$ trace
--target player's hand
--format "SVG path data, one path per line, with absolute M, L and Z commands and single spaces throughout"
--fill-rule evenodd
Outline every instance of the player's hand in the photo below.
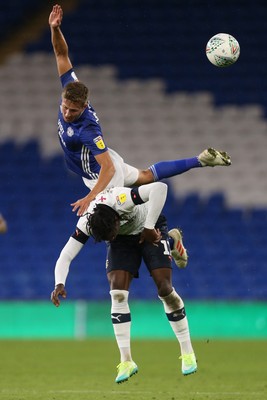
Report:
M 48 23 L 49 21 L 49 25 L 53 28 L 56 28 L 60 26 L 63 18 L 63 11 L 61 7 L 62 6 L 56 5 L 54 6 L 53 7 L 51 14 L 50 12 Z
M 73 207 L 72 211 L 75 212 L 77 209 L 77 216 L 81 216 L 86 213 L 91 201 L 94 200 L 88 195 L 81 199 L 80 199 L 73 203 L 71 203 L 72 208 Z
M 67 293 L 63 284 L 57 284 L 55 288 L 51 294 L 51 300 L 56 307 L 58 307 L 60 304 L 59 296 L 63 297 L 61 298 L 66 298 L 67 294 Z
M 157 246 L 159 241 L 161 240 L 161 233 L 159 229 L 150 229 L 144 228 L 143 233 L 142 231 L 139 243 L 144 243 L 142 242 L 147 241 Z
M 7 224 L 5 220 L 0 213 L 0 234 L 2 234 L 6 233 L 7 229 Z

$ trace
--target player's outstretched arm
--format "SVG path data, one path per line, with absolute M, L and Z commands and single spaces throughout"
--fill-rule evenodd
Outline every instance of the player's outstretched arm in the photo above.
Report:
M 60 255 L 56 263 L 55 269 L 54 274 L 55 272 L 55 288 L 51 294 L 51 300 L 57 308 L 60 304 L 59 296 L 66 298 L 65 284 L 69 271 L 71 263 L 81 250 L 88 239 L 89 236 L 85 235 L 77 226 L 75 232 L 69 239 L 61 251 Z
M 68 55 L 68 46 L 64 36 L 60 28 L 62 22 L 63 16 L 63 11 L 60 5 L 54 5 L 51 12 L 49 16 L 49 20 L 48 21 L 50 26 L 51 32 L 51 39 L 56 59 L 59 76 L 61 76 L 72 68 L 72 65 Z
M 144 229 L 141 235 L 140 242 L 144 240 L 156 244 L 161 240 L 161 234 L 159 230 L 155 229 L 155 225 L 158 218 L 164 206 L 166 200 L 168 187 L 165 183 L 161 182 L 157 182 L 139 187 L 139 193 L 142 199 L 147 199 L 148 209 L 146 220 L 144 225 Z

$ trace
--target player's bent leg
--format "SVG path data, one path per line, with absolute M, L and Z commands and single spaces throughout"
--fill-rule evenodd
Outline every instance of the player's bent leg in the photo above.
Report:
M 147 184 L 155 182 L 155 178 L 151 170 L 149 169 L 145 169 L 147 170 L 139 170 L 138 178 L 137 179 L 134 184 L 134 186 L 140 186 L 146 184 Z
M 172 283 L 172 277 L 171 279 L 172 273 L 172 269 L 170 268 L 156 268 L 158 269 L 151 270 L 151 275 L 157 287 L 158 292 L 158 296 L 165 297 L 169 295 L 173 290 Z
M 180 359 L 182 360 L 182 365 L 181 370 L 183 375 L 188 375 L 193 373 L 197 371 L 197 364 L 196 359 L 193 348 L 191 342 L 188 322 L 184 305 L 182 298 L 178 295 L 174 288 L 173 290 L 168 296 L 162 297 L 158 296 L 163 303 L 165 312 L 174 333 L 177 338 L 180 345 L 181 353 Z
M 138 178 L 137 175 L 135 182 L 132 181 L 130 185 L 128 177 L 125 180 L 125 186 L 131 186 L 132 185 L 138 186 L 144 184 L 150 183 L 164 179 L 182 174 L 193 168 L 196 168 L 208 166 L 214 167 L 215 166 L 227 166 L 231 165 L 231 160 L 229 155 L 224 151 L 220 151 L 213 148 L 208 148 L 203 151 L 198 157 L 194 157 L 190 158 L 173 160 L 161 161 L 152 165 L 146 170 L 139 170 Z M 133 168 L 126 165 L 129 169 Z M 125 177 L 127 175 L 125 172 Z
M 129 272 L 121 270 L 113 270 L 107 274 L 110 285 L 111 305 L 111 317 L 116 340 L 120 353 L 120 363 L 117 367 L 117 375 L 115 381 L 117 383 L 121 383 L 126 381 L 131 377 L 138 372 L 138 367 L 132 359 L 131 352 L 131 340 L 130 336 L 131 324 L 131 315 L 128 300 L 129 292 L 128 290 L 132 279 L 132 275 Z

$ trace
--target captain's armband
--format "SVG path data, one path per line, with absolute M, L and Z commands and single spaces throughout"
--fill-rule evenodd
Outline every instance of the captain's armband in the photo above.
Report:
M 131 189 L 131 198 L 134 204 L 136 205 L 143 204 L 144 202 L 140 196 L 138 187 Z
M 89 238 L 89 236 L 85 234 L 77 227 L 76 227 L 75 231 L 72 235 L 72 239 L 73 238 L 82 244 L 85 244 Z

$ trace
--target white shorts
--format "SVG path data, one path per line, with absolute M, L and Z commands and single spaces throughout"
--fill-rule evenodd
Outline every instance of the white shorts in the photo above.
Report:
M 115 187 L 130 187 L 134 185 L 138 178 L 139 173 L 138 169 L 125 163 L 122 157 L 117 153 L 113 150 L 109 148 L 109 152 L 115 167 L 116 172 L 106 188 Z M 86 186 L 91 190 L 95 185 L 98 179 L 91 180 L 83 177 L 83 180 Z

